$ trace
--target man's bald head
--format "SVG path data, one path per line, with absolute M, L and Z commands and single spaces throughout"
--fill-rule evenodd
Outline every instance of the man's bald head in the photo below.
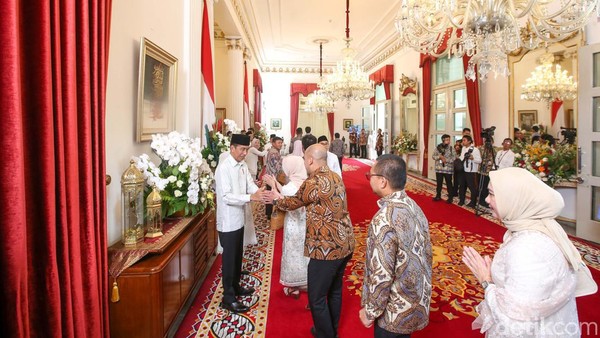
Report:
M 321 167 L 327 165 L 327 151 L 323 145 L 319 144 L 314 144 L 307 148 L 304 154 L 304 162 L 307 173 L 311 174 L 312 173 Z
M 325 147 L 323 145 L 319 144 L 313 144 L 306 150 L 305 155 L 311 157 L 313 160 L 318 161 L 325 161 L 326 163 L 327 157 L 327 151 Z

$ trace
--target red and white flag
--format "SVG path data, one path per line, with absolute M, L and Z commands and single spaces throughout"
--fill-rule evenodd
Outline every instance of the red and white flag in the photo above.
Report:
M 212 26 L 209 21 L 208 0 L 205 0 L 203 8 L 201 47 L 201 55 L 202 91 L 201 95 L 202 105 L 202 122 L 203 126 L 201 126 L 202 134 L 204 134 L 205 130 L 204 126 L 207 126 L 209 130 L 212 130 L 212 126 L 215 121 L 215 103 L 213 65 L 212 42 Z M 203 145 L 207 141 L 204 135 L 201 138 Z
M 248 78 L 247 65 L 245 60 L 244 63 L 244 84 L 243 93 L 244 107 L 243 128 L 244 130 L 250 127 L 250 118 L 249 103 L 248 82 Z
M 551 126 L 548 132 L 555 138 L 559 138 L 560 134 L 560 127 L 566 127 L 566 125 L 563 101 L 559 100 L 554 100 L 551 105 Z

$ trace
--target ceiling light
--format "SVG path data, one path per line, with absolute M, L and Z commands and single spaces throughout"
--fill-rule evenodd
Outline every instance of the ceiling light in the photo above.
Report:
M 564 40 L 583 27 L 598 4 L 598 0 L 402 0 L 401 8 L 396 19 L 396 28 L 403 46 L 408 46 L 421 53 L 440 57 L 446 54 L 457 57 L 465 55 L 471 56 L 465 76 L 469 79 L 476 80 L 475 67 L 477 65 L 480 78 L 484 81 L 490 72 L 506 76 L 510 74 L 507 63 L 507 54 L 521 47 L 532 49 L 537 48 L 540 42 L 551 43 Z

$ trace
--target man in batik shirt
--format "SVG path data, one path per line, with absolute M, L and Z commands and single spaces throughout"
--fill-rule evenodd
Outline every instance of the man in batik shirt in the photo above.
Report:
M 374 334 L 375 338 L 392 337 L 409 337 L 411 333 L 428 326 L 431 295 L 432 259 L 432 250 L 427 219 L 419 206 L 406 193 L 404 189 L 406 181 L 406 164 L 402 158 L 397 155 L 386 154 L 381 156 L 367 174 L 373 192 L 381 198 L 378 202 L 380 209 L 373 218 L 368 230 L 365 270 L 361 306 L 359 316 L 364 326 L 369 327 L 375 323 Z
M 283 143 L 283 139 L 276 136 L 272 138 L 271 147 L 268 151 L 266 158 L 266 166 L 265 173 L 274 177 L 277 177 L 282 170 L 282 157 L 280 153 Z M 272 215 L 273 205 L 267 204 L 265 207 L 265 213 L 269 221 Z M 271 190 L 271 187 L 267 187 L 267 190 Z
M 352 127 L 350 127 L 349 130 L 349 145 L 350 143 L 349 156 L 351 159 L 354 155 L 354 157 L 358 157 L 357 140 L 357 135 L 356 130 Z
M 308 295 L 310 308 L 314 324 L 311 333 L 316 337 L 336 337 L 341 310 L 343 278 L 345 267 L 352 255 L 355 245 L 355 241 L 352 224 L 348 211 L 345 187 L 340 176 L 331 171 L 327 166 L 327 151 L 321 144 L 313 144 L 305 150 L 304 163 L 309 176 L 301 186 L 295 196 L 289 197 L 284 197 L 275 192 L 274 206 L 282 210 L 293 210 L 306 206 L 306 235 L 304 245 L 304 255 L 310 258 L 308 269 Z
M 359 137 L 360 157 L 361 158 L 366 159 L 367 157 L 367 144 L 368 136 L 365 129 L 363 128 L 360 133 Z

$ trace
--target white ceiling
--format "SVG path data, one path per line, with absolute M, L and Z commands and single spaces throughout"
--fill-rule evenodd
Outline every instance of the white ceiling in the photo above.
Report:
M 313 41 L 319 39 L 325 39 L 331 41 L 323 46 L 323 67 L 330 67 L 343 57 L 342 50 L 345 46 L 346 8 L 346 0 L 220 0 L 215 3 L 215 24 L 219 26 L 226 36 L 243 36 L 252 54 L 263 71 L 274 68 L 310 67 L 314 68 L 319 66 L 319 45 Z M 400 0 L 351 0 L 350 5 L 350 27 L 351 47 L 357 51 L 356 58 L 365 66 L 371 65 L 398 43 L 394 27 L 394 20 L 400 5 Z

